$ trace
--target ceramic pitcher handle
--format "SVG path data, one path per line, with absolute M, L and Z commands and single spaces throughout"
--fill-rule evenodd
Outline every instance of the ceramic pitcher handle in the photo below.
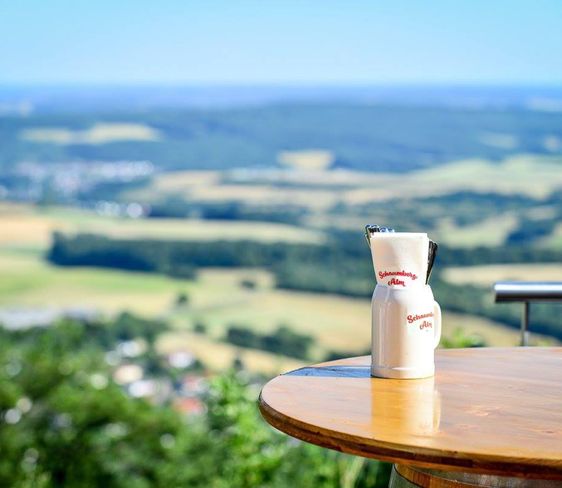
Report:
M 437 301 L 434 301 L 434 348 L 436 348 L 439 344 L 441 336 L 441 322 L 442 324 L 441 315 L 441 310 L 440 306 Z

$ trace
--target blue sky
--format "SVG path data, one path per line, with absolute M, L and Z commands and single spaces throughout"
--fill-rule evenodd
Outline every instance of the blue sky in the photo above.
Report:
M 368 84 L 373 83 L 562 84 L 562 0 L 498 1 L 469 0 L 462 1 L 292 0 L 202 0 L 197 2 L 169 0 L 95 0 L 0 0 L 0 83 L 219 83 L 282 83 Z

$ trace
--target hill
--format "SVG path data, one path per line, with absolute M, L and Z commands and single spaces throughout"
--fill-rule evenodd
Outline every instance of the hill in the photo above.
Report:
M 284 151 L 322 150 L 331 154 L 331 167 L 376 172 L 407 172 L 466 158 L 483 158 L 497 160 L 519 153 L 562 154 L 562 120 L 558 113 L 519 108 L 465 108 L 406 105 L 373 105 L 362 103 L 317 103 L 304 102 L 226 109 L 153 109 L 147 111 L 113 110 L 109 112 L 56 112 L 22 115 L 6 115 L 0 118 L 0 139 L 2 143 L 0 154 L 0 168 L 5 175 L 16 163 L 27 161 L 49 163 L 80 161 L 150 160 L 159 170 L 248 168 L 280 166 Z

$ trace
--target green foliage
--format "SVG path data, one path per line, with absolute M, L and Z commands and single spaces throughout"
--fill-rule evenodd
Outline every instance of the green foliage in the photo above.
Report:
M 176 297 L 176 298 L 175 302 L 176 306 L 182 307 L 188 305 L 189 303 L 189 297 L 187 293 L 185 292 L 180 292 Z
M 262 348 L 267 351 L 287 355 L 301 359 L 307 359 L 309 356 L 309 347 L 313 344 L 314 340 L 311 336 L 299 333 L 294 331 L 287 326 L 281 324 L 277 330 L 272 333 L 263 335 L 261 342 Z
M 149 346 L 153 345 L 156 339 L 157 335 L 169 329 L 168 323 L 160 320 L 142 318 L 128 312 L 123 312 L 113 320 L 109 321 L 100 321 L 88 322 L 76 325 L 76 327 L 87 329 L 87 336 L 82 334 L 82 340 L 86 340 L 92 344 L 107 349 L 113 348 L 118 342 L 129 341 L 137 338 L 141 338 L 147 342 Z
M 110 380 L 108 368 L 101 359 L 100 351 L 85 345 L 85 329 L 73 324 L 64 324 L 58 327 L 17 340 L 5 336 L 0 349 L 0 389 L 3 400 L 1 407 L 3 418 L 10 421 L 0 424 L 0 436 L 3 454 L 0 464 L 0 486 L 34 486 L 55 487 L 126 486 L 139 487 L 177 485 L 190 482 L 189 470 L 175 470 L 174 451 L 169 449 L 162 440 L 172 435 L 178 444 L 187 442 L 191 435 L 175 412 L 129 398 Z
M 193 327 L 194 332 L 201 334 L 206 334 L 208 329 L 207 330 L 207 325 L 204 323 L 199 321 L 195 323 Z
M 89 235 L 66 236 L 57 232 L 53 236 L 53 244 L 47 256 L 50 261 L 57 264 L 70 266 L 82 265 L 124 269 L 137 271 L 158 272 L 181 278 L 194 278 L 196 269 L 189 265 L 190 261 L 180 243 L 161 241 L 133 240 L 127 241 L 112 240 L 103 236 Z
M 346 486 L 364 487 L 386 486 L 388 481 L 388 468 L 381 468 L 380 463 L 362 460 L 358 463 L 355 458 L 309 445 L 277 433 L 260 418 L 256 406 L 257 390 L 244 387 L 245 380 L 238 375 L 228 374 L 215 379 L 207 404 L 209 409 L 207 419 L 209 431 L 216 433 L 210 440 L 218 451 L 217 458 L 223 460 L 216 468 L 224 483 L 215 485 L 221 487 L 285 487 L 291 484 L 295 486 L 311 486 L 323 488 Z M 234 451 L 237 455 L 231 456 Z M 347 479 L 347 483 L 341 482 Z
M 58 487 L 76 488 L 98 486 L 113 488 L 138 488 L 179 486 L 229 488 L 308 486 L 332 488 L 343 486 L 362 488 L 387 485 L 388 467 L 372 461 L 364 461 L 299 442 L 275 431 L 260 418 L 256 403 L 258 390 L 241 374 L 228 373 L 214 379 L 205 401 L 208 413 L 187 420 L 171 409 L 128 397 L 112 380 L 110 368 L 103 360 L 102 351 L 87 340 L 89 329 L 73 322 L 66 322 L 47 330 L 36 330 L 20 333 L 0 332 L 0 414 L 3 420 L 0 424 L 0 486 L 53 488 Z
M 225 340 L 230 343 L 242 347 L 254 348 L 259 349 L 260 347 L 260 340 L 261 338 L 259 334 L 253 330 L 247 327 L 235 325 L 233 325 L 228 328 Z
M 257 288 L 257 284 L 255 280 L 249 279 L 243 279 L 242 281 L 241 279 L 240 286 L 243 288 L 249 290 L 253 290 Z
M 442 337 L 440 344 L 443 348 L 461 348 L 482 347 L 486 346 L 483 338 L 476 334 L 467 335 L 462 328 L 456 328 L 453 332 L 451 336 L 447 337 Z

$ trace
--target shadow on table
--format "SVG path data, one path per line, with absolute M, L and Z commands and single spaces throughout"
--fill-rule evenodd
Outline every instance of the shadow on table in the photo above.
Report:
M 370 366 L 342 366 L 329 366 L 305 367 L 283 374 L 286 376 L 302 376 L 325 377 L 337 377 L 360 378 L 370 378 Z

